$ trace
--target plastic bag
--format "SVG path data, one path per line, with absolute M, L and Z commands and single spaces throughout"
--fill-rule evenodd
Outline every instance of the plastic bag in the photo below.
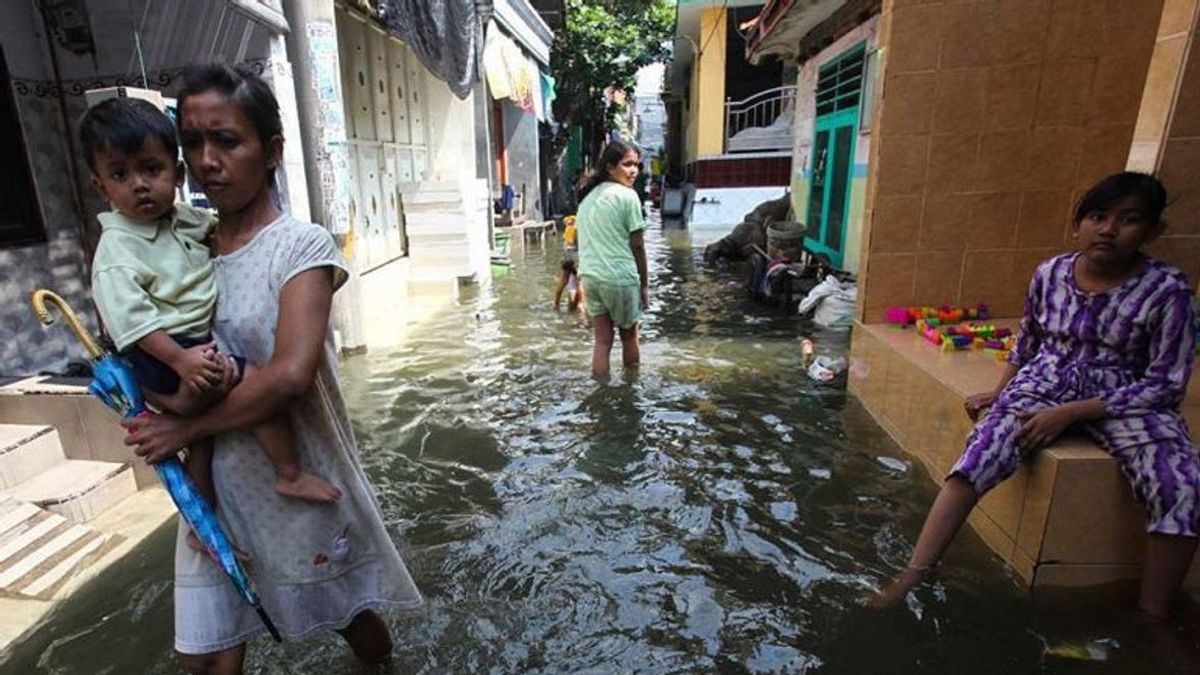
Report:
M 829 328 L 846 327 L 852 326 L 857 295 L 857 285 L 851 282 L 840 282 L 836 277 L 829 275 L 808 293 L 799 305 L 798 313 L 805 314 L 815 309 L 813 318 L 818 325 Z

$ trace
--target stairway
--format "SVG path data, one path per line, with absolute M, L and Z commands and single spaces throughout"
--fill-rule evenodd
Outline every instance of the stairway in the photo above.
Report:
M 410 262 L 409 296 L 429 295 L 457 297 L 459 279 L 478 279 L 489 272 L 490 264 L 487 211 L 489 200 L 485 181 L 463 181 L 404 183 L 399 187 L 403 196 Z
M 49 426 L 0 424 L 0 591 L 30 597 L 47 598 L 76 572 L 88 564 L 112 542 L 112 537 L 96 532 L 85 523 L 135 493 L 137 489 L 131 467 L 121 463 L 66 459 L 57 431 Z

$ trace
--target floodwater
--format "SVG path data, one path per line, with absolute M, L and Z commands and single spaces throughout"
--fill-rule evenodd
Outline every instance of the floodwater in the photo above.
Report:
M 1196 671 L 1192 630 L 1177 625 L 1161 631 L 1138 624 L 1110 595 L 1092 592 L 1035 603 L 972 533 L 962 535 L 938 575 L 899 608 L 877 613 L 860 605 L 861 594 L 903 564 L 933 493 L 932 481 L 897 448 L 844 390 L 808 380 L 802 368 L 798 339 L 809 336 L 828 353 L 844 353 L 848 336 L 822 332 L 800 318 L 749 304 L 734 272 L 704 268 L 690 234 L 651 229 L 648 237 L 654 288 L 641 373 L 598 385 L 588 375 L 589 334 L 576 317 L 552 312 L 551 293 L 560 255 L 555 244 L 517 257 L 509 273 L 429 320 L 393 351 L 379 350 L 344 363 L 343 378 L 364 460 L 385 512 L 429 604 L 415 613 L 389 617 L 397 636 L 396 673 L 559 672 L 1060 673 L 1144 673 Z M 124 564 L 99 578 L 0 663 L 2 673 L 172 673 L 171 531 L 163 530 Z M 336 637 L 280 647 L 261 640 L 250 649 L 248 673 L 355 673 L 355 665 Z M 1092 646 L 1104 662 L 1045 656 L 1045 645 Z

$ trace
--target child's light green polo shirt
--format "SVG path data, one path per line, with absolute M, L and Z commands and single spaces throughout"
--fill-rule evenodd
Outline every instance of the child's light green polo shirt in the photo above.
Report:
M 94 257 L 92 277 L 93 295 L 101 317 L 118 350 L 123 351 L 153 331 L 162 330 L 169 334 L 199 337 L 209 333 L 216 300 L 216 288 L 209 250 L 204 242 L 216 222 L 212 215 L 183 204 L 177 204 L 172 214 L 154 222 L 137 221 L 115 211 L 98 215 L 103 230 Z

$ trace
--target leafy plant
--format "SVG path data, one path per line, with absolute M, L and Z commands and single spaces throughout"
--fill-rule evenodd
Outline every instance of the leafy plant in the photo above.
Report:
M 566 28 L 556 35 L 552 53 L 551 69 L 557 83 L 556 120 L 583 126 L 590 146 L 594 148 L 613 125 L 616 106 L 605 102 L 604 92 L 609 86 L 632 93 L 636 73 L 641 67 L 668 59 L 674 29 L 675 7 L 673 0 L 567 0 Z

